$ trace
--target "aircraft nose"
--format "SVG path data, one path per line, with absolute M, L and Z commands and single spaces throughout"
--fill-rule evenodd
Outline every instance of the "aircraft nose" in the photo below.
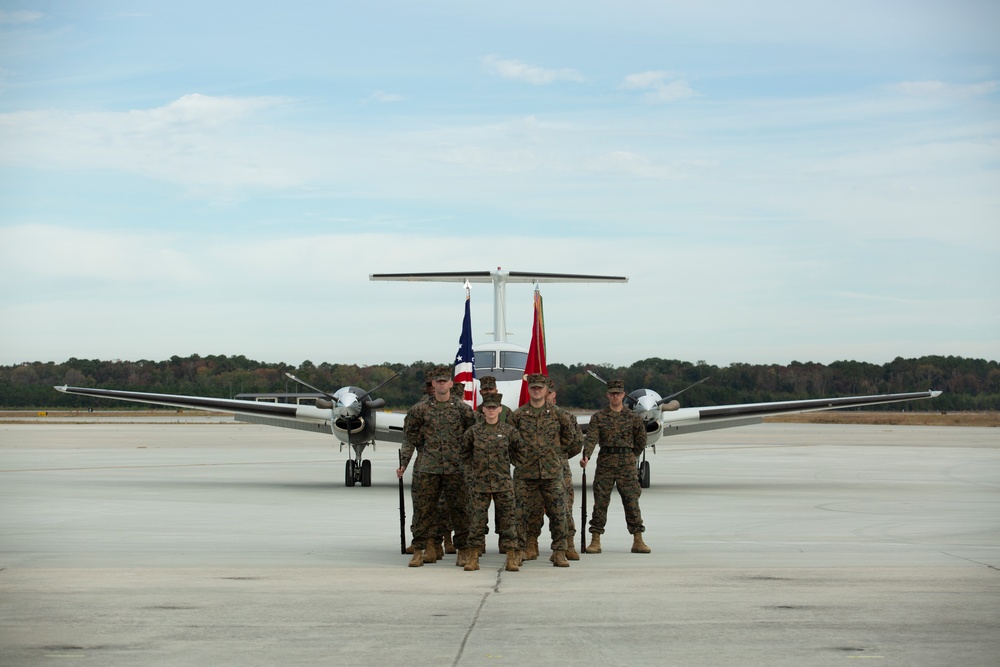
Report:
M 357 417 L 361 411 L 361 405 L 357 397 L 352 393 L 347 393 L 339 397 L 335 411 L 338 417 Z
M 654 397 L 645 395 L 638 398 L 636 402 L 635 411 L 643 421 L 647 421 L 659 418 L 659 410 Z

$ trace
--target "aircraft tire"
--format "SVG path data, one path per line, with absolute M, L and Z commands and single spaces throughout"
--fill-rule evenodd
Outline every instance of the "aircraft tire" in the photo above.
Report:
M 639 478 L 640 488 L 650 488 L 650 465 L 648 461 L 642 461 L 639 466 Z
M 350 487 L 355 487 L 355 461 L 350 459 L 346 461 L 345 470 L 345 486 Z
M 362 487 L 370 487 L 371 483 L 372 465 L 370 460 L 364 460 L 361 464 L 361 483 Z

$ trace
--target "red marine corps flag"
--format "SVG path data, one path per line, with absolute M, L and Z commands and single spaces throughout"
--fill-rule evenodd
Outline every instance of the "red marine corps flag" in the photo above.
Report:
M 464 318 L 458 353 L 455 360 L 454 377 L 454 384 L 464 383 L 464 401 L 474 409 L 477 407 L 476 402 L 477 389 L 475 379 L 475 366 L 472 337 L 470 307 L 471 297 L 471 289 L 468 280 L 465 284 L 466 294 Z
M 527 376 L 534 373 L 540 373 L 547 376 L 546 354 L 542 298 L 536 284 L 534 295 L 534 316 L 531 337 L 524 375 L 522 379 L 522 383 L 519 401 L 519 406 L 529 402 Z

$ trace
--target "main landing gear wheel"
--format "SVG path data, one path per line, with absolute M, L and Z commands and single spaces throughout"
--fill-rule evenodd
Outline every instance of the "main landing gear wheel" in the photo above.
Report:
M 371 487 L 371 478 L 372 466 L 370 460 L 364 460 L 361 464 L 361 483 L 362 487 Z
M 345 472 L 345 486 L 350 487 L 354 487 L 356 482 L 355 475 L 356 465 L 354 460 L 350 459 L 346 461 Z
M 639 469 L 638 474 L 640 486 L 642 488 L 650 488 L 650 465 L 648 461 L 642 461 L 639 465 Z

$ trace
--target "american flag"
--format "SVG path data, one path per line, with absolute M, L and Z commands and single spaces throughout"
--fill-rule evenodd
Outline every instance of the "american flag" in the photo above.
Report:
M 470 283 L 465 283 L 466 293 L 465 308 L 462 332 L 460 337 L 458 353 L 455 360 L 454 383 L 464 383 L 464 401 L 474 409 L 477 407 L 476 399 L 477 393 L 470 310 L 471 294 Z

